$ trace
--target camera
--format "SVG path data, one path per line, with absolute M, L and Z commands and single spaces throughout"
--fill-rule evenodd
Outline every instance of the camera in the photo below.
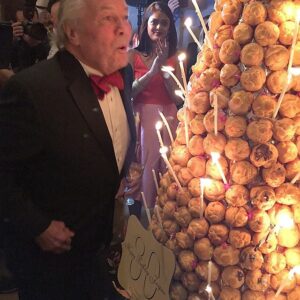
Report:
M 31 21 L 26 21 L 28 22 L 23 22 L 24 35 L 25 34 L 26 34 L 32 38 L 33 38 L 39 41 L 43 41 L 47 39 L 47 30 L 43 24 L 39 23 L 34 23 Z

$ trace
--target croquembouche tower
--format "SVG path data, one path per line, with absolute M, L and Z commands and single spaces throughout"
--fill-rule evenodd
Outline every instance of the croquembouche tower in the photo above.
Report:
M 264 300 L 277 299 L 300 300 L 300 190 L 299 186 L 300 168 L 300 100 L 299 96 L 300 86 L 299 68 L 300 62 L 300 36 L 298 32 L 300 3 L 286 0 L 257 1 L 227 0 L 216 0 L 215 9 L 210 18 L 208 34 L 194 66 L 185 105 L 178 113 L 179 124 L 174 142 L 168 154 L 163 153 L 163 158 L 169 161 L 171 168 L 160 178 L 157 201 L 157 205 L 161 220 L 154 215 L 152 219 L 152 228 L 155 238 L 173 251 L 176 257 L 176 268 L 170 289 L 170 299 L 175 300 L 219 299 L 224 300 Z

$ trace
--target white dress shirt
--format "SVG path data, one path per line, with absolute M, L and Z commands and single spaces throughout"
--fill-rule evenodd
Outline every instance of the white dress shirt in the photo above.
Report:
M 129 145 L 130 141 L 130 131 L 126 114 L 120 93 L 117 87 L 111 87 L 111 91 L 105 95 L 102 100 L 98 99 L 99 104 L 103 114 L 111 137 L 115 155 L 116 160 L 118 167 L 119 172 L 121 172 L 125 159 Z M 80 62 L 84 70 L 88 76 L 92 75 L 96 75 L 103 76 L 100 72 Z

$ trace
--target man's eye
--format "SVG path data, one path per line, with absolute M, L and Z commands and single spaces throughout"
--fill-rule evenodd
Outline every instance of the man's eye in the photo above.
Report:
M 105 16 L 103 19 L 106 21 L 113 21 L 113 17 L 111 16 Z

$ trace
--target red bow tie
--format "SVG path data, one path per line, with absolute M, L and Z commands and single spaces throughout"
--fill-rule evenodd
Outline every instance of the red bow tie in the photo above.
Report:
M 103 77 L 96 75 L 90 75 L 90 79 L 92 84 L 93 89 L 95 93 L 100 100 L 103 100 L 105 94 L 109 92 L 110 92 L 111 88 L 110 86 L 114 86 L 118 88 L 119 90 L 123 90 L 124 88 L 124 82 L 121 74 L 117 70 L 117 72 L 111 74 Z

